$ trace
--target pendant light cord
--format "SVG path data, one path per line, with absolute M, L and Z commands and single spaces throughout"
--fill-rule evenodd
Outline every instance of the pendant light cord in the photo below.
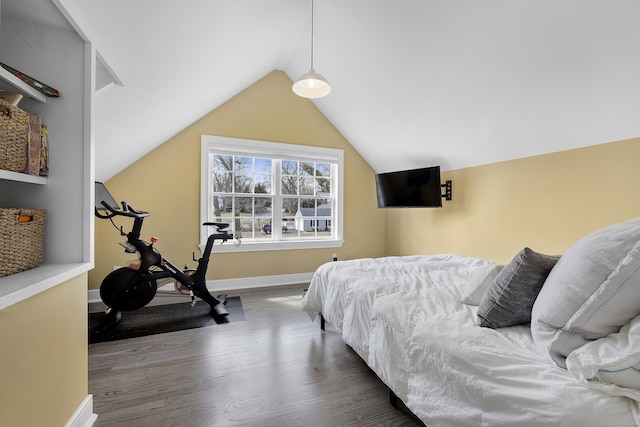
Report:
M 311 70 L 315 69 L 314 68 L 313 57 L 314 59 L 314 0 L 311 0 L 311 21 L 312 19 L 311 26 Z

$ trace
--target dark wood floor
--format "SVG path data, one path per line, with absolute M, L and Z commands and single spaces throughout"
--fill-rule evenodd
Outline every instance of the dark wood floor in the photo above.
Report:
M 320 330 L 318 320 L 312 323 L 308 316 L 299 310 L 304 285 L 229 292 L 241 296 L 247 320 L 235 323 L 119 341 L 89 345 L 89 391 L 94 397 L 94 412 L 99 415 L 95 427 L 110 426 L 190 426 L 423 426 L 407 409 L 395 409 L 390 405 L 388 389 L 328 324 L 325 332 Z

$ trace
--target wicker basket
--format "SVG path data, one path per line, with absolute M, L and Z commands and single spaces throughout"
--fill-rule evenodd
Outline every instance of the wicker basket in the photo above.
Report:
M 12 274 L 35 267 L 42 261 L 44 249 L 44 238 L 46 214 L 45 210 L 9 208 L 0 208 L 0 277 Z
M 0 169 L 16 172 L 23 172 L 26 168 L 29 125 L 29 114 L 17 107 L 0 98 Z

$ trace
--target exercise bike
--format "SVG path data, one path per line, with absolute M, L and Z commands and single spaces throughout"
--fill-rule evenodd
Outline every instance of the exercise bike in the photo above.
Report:
M 95 182 L 95 216 L 102 219 L 109 219 L 122 235 L 128 237 L 122 244 L 126 253 L 137 253 L 139 257 L 139 264 L 136 268 L 129 266 L 116 269 L 104 278 L 100 287 L 100 296 L 106 307 L 111 324 L 119 321 L 123 311 L 132 311 L 140 309 L 150 303 L 155 296 L 158 288 L 158 281 L 169 278 L 175 280 L 176 289 L 181 293 L 190 295 L 193 307 L 196 296 L 210 305 L 212 317 L 221 322 L 229 313 L 225 306 L 226 295 L 213 296 L 206 287 L 206 274 L 212 249 L 216 240 L 220 240 L 224 243 L 232 240 L 237 247 L 242 241 L 228 231 L 229 223 L 205 222 L 203 226 L 211 226 L 215 228 L 214 233 L 209 235 L 204 251 L 199 259 L 192 257 L 198 264 L 196 270 L 188 269 L 187 265 L 183 271 L 163 257 L 153 244 L 158 240 L 152 236 L 150 243 L 139 239 L 144 219 L 151 214 L 147 212 L 135 209 L 128 203 L 122 200 L 120 208 L 102 182 Z M 125 233 L 122 227 L 118 228 L 112 220 L 116 215 L 134 219 L 131 232 Z

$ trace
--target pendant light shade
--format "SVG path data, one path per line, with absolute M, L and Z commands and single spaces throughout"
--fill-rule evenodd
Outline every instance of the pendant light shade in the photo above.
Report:
M 325 96 L 331 92 L 331 88 L 327 80 L 322 75 L 318 74 L 312 69 L 307 73 L 303 74 L 294 84 L 292 88 L 294 93 L 301 97 L 310 98 L 317 98 Z
M 302 75 L 293 85 L 292 89 L 295 94 L 301 97 L 308 98 L 316 98 L 323 97 L 330 93 L 331 88 L 327 80 L 321 75 L 315 72 L 313 68 L 314 27 L 314 13 L 313 0 L 311 0 L 311 64 L 310 71 Z

